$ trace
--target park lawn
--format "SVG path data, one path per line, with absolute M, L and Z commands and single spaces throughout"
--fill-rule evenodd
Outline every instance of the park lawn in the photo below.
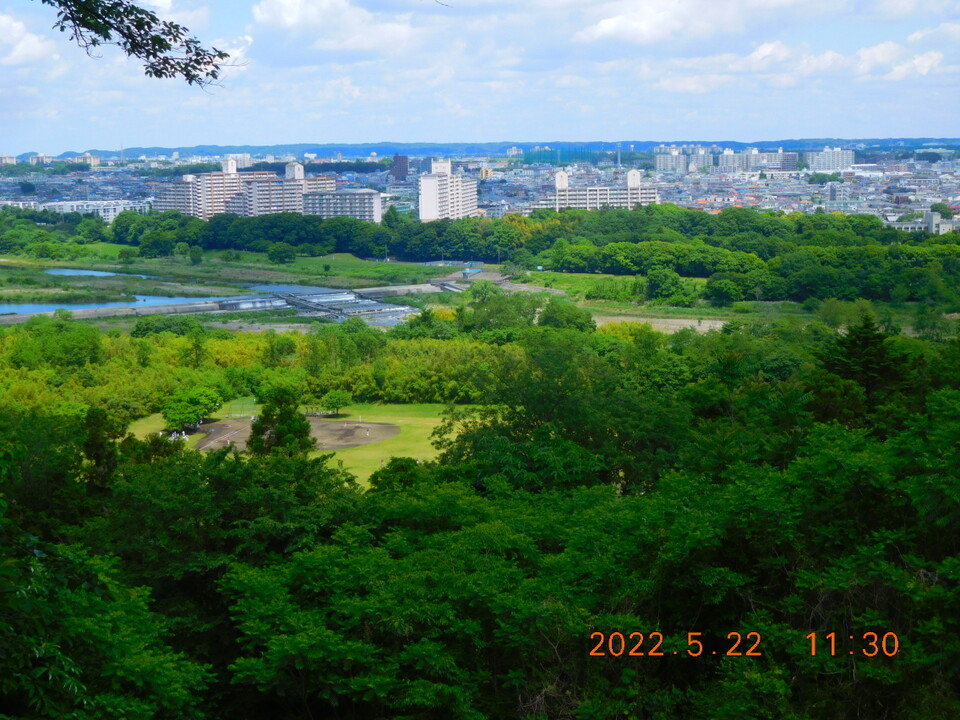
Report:
M 342 410 L 340 414 L 328 422 L 358 421 L 361 416 L 365 422 L 396 424 L 401 428 L 399 434 L 389 439 L 367 445 L 336 451 L 334 461 L 341 460 L 348 471 L 354 474 L 362 485 L 366 485 L 370 475 L 380 467 L 380 461 L 388 462 L 391 457 L 400 456 L 426 460 L 433 459 L 438 453 L 429 440 L 432 432 L 439 423 L 446 406 L 439 404 L 354 404 Z M 252 397 L 244 397 L 225 403 L 210 421 L 234 415 L 248 416 L 260 412 Z M 166 427 L 160 412 L 132 422 L 128 431 L 141 439 Z M 188 435 L 187 447 L 194 447 L 203 436 L 202 432 Z
M 298 255 L 293 262 L 279 265 L 267 261 L 266 254 L 249 252 L 244 255 L 256 259 L 265 266 L 284 272 L 308 277 L 314 284 L 340 288 L 358 288 L 397 284 L 414 284 L 425 283 L 432 277 L 449 274 L 451 268 L 441 268 L 407 262 L 386 262 L 375 260 L 364 260 L 347 253 L 339 253 L 314 257 Z
M 612 300 L 584 300 L 577 304 L 597 315 L 635 315 L 639 317 L 658 318 L 684 318 L 729 320 L 751 316 L 777 317 L 786 315 L 803 316 L 811 316 L 796 303 L 784 302 L 761 303 L 750 301 L 739 302 L 727 307 L 715 307 L 702 302 L 692 307 L 681 307 Z
M 157 433 L 165 429 L 166 425 L 165 421 L 160 413 L 155 413 L 146 417 L 137 420 L 130 424 L 127 431 L 139 439 L 143 439 L 152 434 Z
M 530 286 L 531 290 L 535 292 L 542 287 L 562 290 L 571 295 L 582 295 L 592 287 L 598 279 L 629 277 L 595 273 L 566 273 L 547 271 L 530 271 L 528 274 L 530 281 L 523 284 Z
M 210 423 L 234 415 L 244 415 L 248 416 L 259 412 L 260 405 L 256 403 L 252 395 L 227 402 L 211 417 L 207 419 Z M 161 413 L 156 413 L 137 420 L 130 424 L 128 431 L 139 439 L 143 439 L 150 435 L 166 429 L 166 424 Z M 205 436 L 201 431 L 187 436 L 186 446 L 191 449 Z
M 425 460 L 433 459 L 438 451 L 432 446 L 430 437 L 434 428 L 440 424 L 446 406 L 438 404 L 408 404 L 404 405 L 388 404 L 381 405 L 361 404 L 349 406 L 335 419 L 329 422 L 356 421 L 362 416 L 364 422 L 397 424 L 401 429 L 399 434 L 389 439 L 367 445 L 336 451 L 334 459 L 343 462 L 345 469 L 354 474 L 362 485 L 366 486 L 370 475 L 381 467 L 381 459 L 385 464 L 394 456 L 410 457 Z
M 158 433 L 166 428 L 166 424 L 160 412 L 148 416 L 135 421 L 128 426 L 128 432 L 132 434 L 139 439 L 145 439 L 148 435 Z M 203 437 L 203 433 L 196 433 L 187 436 L 186 447 L 191 448 L 195 446 Z
M 539 287 L 544 287 L 562 290 L 572 296 L 584 296 L 586 292 L 593 288 L 597 281 L 603 279 L 632 279 L 633 275 L 619 275 L 596 273 L 568 273 L 548 271 L 531 271 L 527 273 L 529 280 L 525 284 L 535 291 Z M 706 285 L 707 278 L 682 277 L 683 282 L 691 282 L 696 288 L 701 289 Z
M 86 248 L 93 251 L 95 255 L 99 256 L 104 259 L 114 262 L 118 260 L 120 250 L 126 247 L 132 246 L 117 243 L 101 242 L 86 244 Z M 82 262 L 88 258 L 82 258 L 76 262 Z

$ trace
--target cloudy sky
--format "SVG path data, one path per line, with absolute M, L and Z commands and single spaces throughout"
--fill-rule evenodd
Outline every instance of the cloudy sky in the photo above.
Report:
M 802 137 L 959 136 L 960 123 L 960 0 L 523 0 L 177 0 L 151 0 L 143 5 L 186 26 L 205 43 L 229 51 L 234 59 L 219 87 L 198 90 L 181 81 L 146 79 L 139 64 L 110 47 L 92 59 L 52 28 L 56 13 L 36 0 L 0 0 L 0 154 L 162 145 L 409 141 L 681 140 L 686 139 L 755 141 Z

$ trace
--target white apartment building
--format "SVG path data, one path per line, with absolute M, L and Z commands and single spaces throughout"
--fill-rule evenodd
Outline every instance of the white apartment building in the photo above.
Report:
M 746 151 L 739 153 L 734 152 L 731 148 L 726 148 L 716 157 L 718 171 L 722 173 L 734 173 L 742 171 L 745 169 L 747 157 Z
M 822 152 L 809 152 L 805 153 L 805 161 L 812 172 L 838 172 L 850 169 L 854 162 L 854 151 L 850 150 L 844 150 L 840 148 L 831 148 L 827 145 Z
M 296 181 L 291 182 L 275 177 L 245 181 L 238 192 L 225 201 L 225 212 L 233 213 L 243 216 L 250 217 L 283 212 L 303 213 L 303 192 L 302 185 Z
M 382 219 L 382 197 L 380 192 L 370 189 L 348 189 L 335 192 L 326 192 L 308 193 L 303 195 L 303 213 L 309 215 L 317 215 L 324 219 L 335 217 L 351 217 L 371 223 L 379 223 Z
M 456 219 L 476 216 L 478 212 L 477 203 L 477 183 L 475 179 L 452 173 L 450 160 L 434 160 L 431 164 L 431 173 L 419 176 L 419 216 L 422 222 L 447 218 Z
M 82 214 L 96 214 L 106 222 L 111 223 L 121 212 L 130 210 L 140 213 L 148 213 L 151 208 L 151 203 L 147 201 L 108 200 L 106 201 L 63 201 L 43 203 L 39 207 L 43 209 L 65 214 L 65 213 L 76 212 Z
M 0 165 L 13 165 L 17 164 L 17 158 L 14 156 L 0 155 Z
M 748 171 L 770 170 L 781 171 L 796 170 L 799 157 L 796 152 L 784 152 L 781 147 L 775 152 L 761 152 L 756 148 L 746 148 L 739 154 L 742 158 L 741 168 Z
M 310 192 L 331 191 L 335 189 L 335 179 L 330 177 L 304 178 L 303 166 L 298 163 L 288 163 L 284 178 L 280 179 L 271 171 L 237 173 L 237 159 L 227 158 L 222 162 L 223 172 L 186 175 L 180 180 L 166 184 L 153 204 L 156 210 L 177 210 L 206 220 L 218 214 L 230 212 L 245 216 L 255 216 L 283 212 L 303 213 L 303 194 Z
M 570 187 L 568 172 L 558 171 L 555 176 L 555 192 L 533 203 L 533 208 L 550 208 L 558 211 L 566 208 L 596 210 L 604 207 L 633 208 L 659 202 L 659 193 L 653 185 L 643 185 L 641 172 L 635 169 L 627 172 L 627 186 L 598 186 Z
M 679 173 L 683 173 L 687 172 L 688 166 L 687 156 L 679 151 L 679 149 L 673 149 L 668 152 L 655 154 L 655 170 L 658 172 Z
M 99 156 L 95 156 L 87 152 L 69 159 L 68 162 L 73 163 L 84 163 L 92 167 L 100 166 L 101 160 Z
M 251 167 L 254 163 L 254 162 L 249 153 L 235 153 L 226 155 L 227 159 L 235 160 L 237 169 L 245 169 Z
M 195 176 L 185 175 L 181 180 L 166 183 L 153 200 L 153 209 L 160 211 L 175 210 L 190 215 L 197 215 L 198 204 L 195 200 L 196 184 L 192 181 Z

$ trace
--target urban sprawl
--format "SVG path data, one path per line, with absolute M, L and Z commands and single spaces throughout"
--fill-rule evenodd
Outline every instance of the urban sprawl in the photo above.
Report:
M 645 153 L 613 151 L 602 153 L 574 153 L 549 146 L 511 147 L 499 155 L 447 159 L 403 155 L 323 158 L 314 153 L 281 156 L 241 154 L 180 156 L 178 152 L 132 160 L 84 153 L 56 159 L 45 155 L 0 156 L 0 167 L 29 164 L 38 171 L 0 175 L 0 205 L 99 215 L 109 223 L 124 209 L 141 212 L 173 210 L 205 219 L 225 212 L 248 217 L 289 211 L 328 218 L 344 216 L 378 223 L 388 208 L 416 215 L 423 221 L 481 216 L 527 215 L 536 210 L 631 208 L 652 203 L 671 203 L 716 214 L 726 207 L 755 207 L 787 212 L 838 212 L 876 215 L 896 228 L 944 234 L 960 226 L 929 208 L 939 202 L 955 208 L 960 201 L 960 163 L 953 148 L 925 147 L 874 151 L 862 144 L 804 152 L 748 147 L 736 150 L 715 145 L 659 145 Z M 41 172 L 57 166 L 59 173 Z

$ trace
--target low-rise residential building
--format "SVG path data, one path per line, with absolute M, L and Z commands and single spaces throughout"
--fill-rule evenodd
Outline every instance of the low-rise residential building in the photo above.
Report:
M 896 229 L 909 232 L 925 231 L 939 236 L 956 230 L 960 230 L 960 221 L 943 219 L 940 213 L 928 211 L 923 213 L 923 217 L 913 221 L 899 222 L 888 222 L 887 225 Z
M 148 213 L 151 208 L 151 201 L 107 200 L 103 201 L 63 201 L 43 203 L 38 207 L 42 209 L 51 210 L 62 214 L 74 212 L 82 214 L 94 214 L 102 218 L 105 222 L 110 223 L 123 211 L 134 211 L 140 213 Z

